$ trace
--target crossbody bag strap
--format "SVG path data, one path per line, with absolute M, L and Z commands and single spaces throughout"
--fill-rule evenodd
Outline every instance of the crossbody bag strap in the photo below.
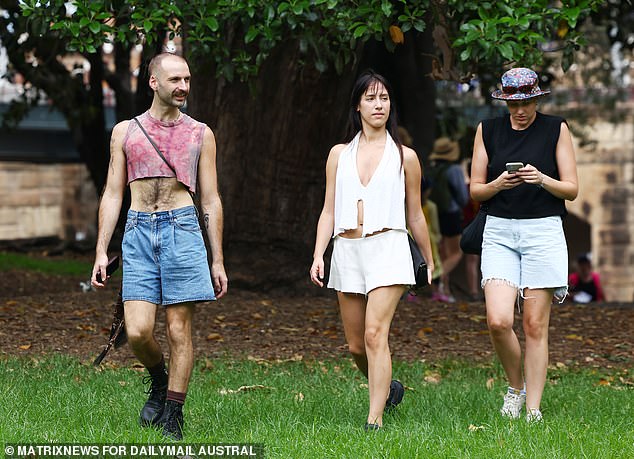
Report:
M 142 125 L 136 116 L 134 119 L 143 133 L 161 158 L 167 165 L 176 176 L 177 174 L 173 166 L 169 163 L 156 144 L 149 135 Z

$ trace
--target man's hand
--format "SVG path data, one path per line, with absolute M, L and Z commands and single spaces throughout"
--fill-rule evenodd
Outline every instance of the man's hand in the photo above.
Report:
M 227 293 L 228 287 L 228 280 L 223 263 L 212 263 L 212 279 L 214 290 L 215 295 L 217 299 L 221 298 Z
M 92 286 L 98 288 L 104 288 L 107 281 L 107 277 L 106 273 L 108 262 L 108 257 L 106 253 L 96 255 L 95 260 L 92 272 L 91 281 Z M 97 273 L 100 273 L 101 282 L 98 281 L 97 277 Z

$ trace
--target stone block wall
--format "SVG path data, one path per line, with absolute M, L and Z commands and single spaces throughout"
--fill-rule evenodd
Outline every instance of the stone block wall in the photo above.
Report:
M 594 146 L 576 149 L 579 179 L 579 194 L 576 200 L 568 204 L 568 210 L 591 225 L 591 243 L 595 269 L 600 273 L 607 299 L 613 301 L 630 302 L 634 300 L 634 120 L 629 115 L 618 125 L 602 122 L 596 122 L 586 127 L 589 131 L 591 139 L 597 141 Z
M 75 239 L 94 238 L 96 233 L 97 196 L 85 166 L 81 164 L 41 164 L 21 162 L 0 162 L 0 240 L 9 240 L 48 237 L 58 237 L 62 239 Z

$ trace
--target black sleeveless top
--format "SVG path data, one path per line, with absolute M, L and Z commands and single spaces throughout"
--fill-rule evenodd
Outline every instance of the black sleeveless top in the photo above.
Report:
M 510 115 L 484 120 L 482 124 L 483 141 L 489 158 L 487 177 L 487 182 L 494 180 L 505 170 L 507 162 L 520 162 L 533 165 L 542 173 L 558 180 L 559 176 L 556 161 L 556 146 L 560 135 L 561 123 L 567 121 L 560 117 L 537 113 L 534 122 L 525 130 L 515 130 L 511 128 Z M 517 219 L 540 218 L 551 216 L 562 216 L 566 214 L 564 200 L 556 197 L 544 189 L 534 184 L 524 183 L 512 189 L 500 191 L 488 201 L 488 214 L 499 217 Z

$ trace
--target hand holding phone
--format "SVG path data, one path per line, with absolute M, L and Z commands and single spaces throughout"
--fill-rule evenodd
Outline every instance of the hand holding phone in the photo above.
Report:
M 113 273 L 118 269 L 119 265 L 119 257 L 117 256 L 113 256 L 109 261 L 106 268 L 106 279 L 110 278 Z M 96 278 L 97 282 L 102 283 L 103 283 L 103 281 L 101 277 L 101 273 L 99 270 L 96 274 Z
M 520 168 L 524 167 L 524 164 L 521 162 L 507 162 L 506 165 L 506 169 L 509 174 L 513 174 L 517 172 Z

